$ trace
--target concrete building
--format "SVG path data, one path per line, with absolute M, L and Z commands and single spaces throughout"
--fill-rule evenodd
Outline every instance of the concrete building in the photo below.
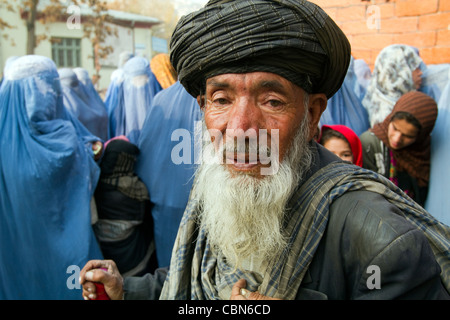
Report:
M 36 35 L 46 35 L 46 40 L 40 41 L 35 50 L 35 54 L 50 57 L 59 68 L 66 67 L 81 67 L 87 69 L 92 78 L 95 73 L 95 69 L 93 56 L 94 50 L 90 40 L 85 37 L 83 29 L 83 21 L 93 14 L 90 7 L 69 5 L 70 1 L 65 1 L 67 8 L 66 14 L 61 21 L 43 24 L 38 21 L 36 23 Z M 155 53 L 152 41 L 152 27 L 162 22 L 156 18 L 112 10 L 105 12 L 111 17 L 110 27 L 116 32 L 117 36 L 113 35 L 107 37 L 104 45 L 113 47 L 113 52 L 105 59 L 100 59 L 100 78 L 96 86 L 98 90 L 105 90 L 110 82 L 110 75 L 117 68 L 120 53 L 127 51 L 151 59 Z M 0 70 L 3 70 L 5 62 L 10 56 L 21 56 L 26 54 L 27 39 L 26 18 L 27 12 L 22 9 L 17 12 L 7 11 L 5 6 L 0 6 L 0 17 L 14 28 L 0 29 Z M 50 3 L 45 0 L 39 0 L 38 15 Z M 15 3 L 19 0 L 5 0 Z

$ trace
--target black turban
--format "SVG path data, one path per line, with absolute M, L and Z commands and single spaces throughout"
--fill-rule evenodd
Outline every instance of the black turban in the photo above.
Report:
M 170 47 L 171 62 L 178 73 L 180 82 L 192 96 L 197 97 L 204 89 L 206 78 L 223 73 L 241 73 L 259 71 L 271 72 L 282 76 L 311 93 L 325 93 L 329 99 L 340 87 L 346 74 L 350 62 L 351 50 L 348 40 L 342 31 L 335 23 L 320 7 L 307 1 L 291 0 L 210 0 L 205 7 L 181 18 L 172 36 Z M 305 82 L 305 75 L 308 75 L 312 83 L 308 86 Z

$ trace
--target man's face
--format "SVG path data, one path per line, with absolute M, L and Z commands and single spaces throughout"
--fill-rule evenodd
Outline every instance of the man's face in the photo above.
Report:
M 209 157 L 214 150 L 213 161 L 203 161 L 196 174 L 196 193 L 202 204 L 202 228 L 207 231 L 209 240 L 213 247 L 219 249 L 231 265 L 237 266 L 248 257 L 256 254 L 262 259 L 273 259 L 286 245 L 282 225 L 286 205 L 304 173 L 310 167 L 312 156 L 308 142 L 315 133 L 320 116 L 326 105 L 326 96 L 322 94 L 311 94 L 307 96 L 303 90 L 282 77 L 271 73 L 256 72 L 245 74 L 226 74 L 208 78 L 206 85 L 206 100 L 202 97 L 197 98 L 204 109 L 205 125 L 212 139 L 203 141 L 202 157 Z M 266 139 L 265 145 L 270 148 L 270 160 L 279 164 L 278 170 L 269 174 L 265 174 L 268 164 L 259 150 L 254 150 L 251 137 L 243 150 L 241 136 L 252 136 L 249 132 L 257 136 L 257 147 L 266 147 L 259 141 Z M 231 145 L 231 156 L 227 149 Z M 246 161 L 242 162 L 242 152 Z M 305 100 L 310 101 L 305 107 Z M 257 156 L 251 160 L 256 151 Z
M 266 130 L 267 134 L 267 146 L 272 146 L 275 141 L 279 163 L 282 162 L 290 147 L 292 140 L 304 117 L 309 115 L 309 132 L 308 141 L 311 139 L 320 117 L 326 105 L 326 95 L 310 95 L 309 111 L 305 112 L 304 102 L 306 93 L 302 89 L 286 79 L 276 74 L 265 72 L 254 72 L 243 74 L 224 74 L 209 78 L 206 83 L 206 93 L 205 122 L 208 130 L 213 129 L 221 133 L 222 141 L 214 140 L 214 146 L 218 151 L 221 143 L 225 145 L 227 141 L 238 140 L 240 136 L 250 132 L 254 133 L 259 141 L 261 129 Z M 223 163 L 232 174 L 246 174 L 261 178 L 261 169 L 270 165 L 260 159 L 259 155 L 253 155 L 247 150 L 242 155 L 242 151 L 226 155 Z M 257 161 L 249 161 L 253 158 Z M 245 158 L 245 162 L 241 160 Z

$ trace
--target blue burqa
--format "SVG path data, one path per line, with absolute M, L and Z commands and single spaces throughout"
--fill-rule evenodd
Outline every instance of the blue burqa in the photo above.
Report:
M 95 109 L 99 111 L 104 119 L 101 125 L 107 128 L 103 128 L 101 132 L 103 141 L 108 139 L 108 115 L 105 103 L 104 102 L 97 91 L 94 86 L 87 70 L 83 68 L 75 68 L 73 69 L 78 79 L 82 84 L 88 98 L 92 103 Z
M 449 79 L 450 64 L 443 64 L 429 65 L 427 66 L 422 62 L 421 67 L 423 73 L 422 78 L 422 84 L 419 90 L 432 97 L 436 102 L 440 101 L 441 94 Z
M 126 136 L 132 143 L 136 144 L 146 116 L 151 104 L 153 98 L 162 88 L 155 77 L 150 68 L 149 61 L 142 57 L 133 57 L 127 61 L 123 67 L 123 81 L 118 89 L 123 91 L 117 93 L 117 101 L 113 101 L 109 105 L 108 110 L 110 121 L 110 138 L 122 135 Z
M 430 175 L 428 196 L 425 205 L 425 209 L 436 218 L 450 227 L 450 199 L 448 191 L 448 183 L 450 180 L 450 171 L 449 167 L 450 151 L 450 80 L 448 80 L 446 85 L 442 91 L 438 104 L 438 114 L 431 138 L 431 154 Z
M 96 140 L 64 107 L 56 66 L 50 59 L 38 56 L 27 56 L 17 59 L 6 74 L 4 82 L 0 90 L 0 171 L 0 299 L 82 299 L 77 273 L 89 259 L 101 259 L 102 256 L 91 227 L 90 203 L 99 175 L 99 168 L 93 159 L 91 142 Z
M 345 125 L 353 130 L 358 136 L 367 130 L 368 130 L 370 125 L 367 111 L 363 106 L 361 101 L 365 93 L 365 88 L 360 83 L 357 78 L 353 68 L 354 64 L 354 60 L 352 57 L 347 74 L 341 87 L 328 101 L 327 107 L 323 113 L 320 120 L 320 125 Z
M 105 107 L 103 103 L 93 87 L 90 90 L 83 82 L 79 80 L 77 75 L 74 70 L 67 68 L 58 70 L 60 77 L 65 107 L 95 136 L 99 137 L 103 141 L 108 140 L 108 115 Z
M 123 88 L 124 72 L 123 67 L 126 62 L 135 56 L 130 52 L 121 52 L 119 59 L 118 68 L 112 72 L 110 79 L 110 83 L 106 91 L 104 103 L 108 113 L 109 120 L 109 124 L 108 139 L 115 137 L 116 127 L 116 121 L 115 117 L 110 116 L 118 104 L 123 104 Z M 123 118 L 123 115 L 118 117 L 119 118 Z
M 104 101 L 106 109 L 108 114 L 109 124 L 108 135 L 108 139 L 115 137 L 116 127 L 116 116 L 113 115 L 118 112 L 115 110 L 118 104 L 123 105 L 123 84 L 124 74 L 123 69 L 116 69 L 111 75 L 111 81 L 106 92 Z M 121 119 L 124 115 L 118 115 L 117 118 Z M 123 108 L 120 109 L 123 111 Z
M 196 167 L 196 153 L 194 132 L 195 126 L 201 119 L 201 111 L 196 99 L 189 95 L 180 83 L 177 82 L 155 96 L 153 102 L 142 129 L 138 144 L 140 151 L 136 169 L 138 175 L 144 182 L 149 190 L 150 200 L 152 204 L 152 214 L 154 221 L 154 231 L 158 263 L 161 267 L 169 265 L 172 249 L 177 233 L 180 221 L 187 203 Z
M 366 90 L 370 82 L 371 76 L 372 76 L 370 67 L 368 65 L 363 59 L 353 59 L 352 57 L 353 65 L 353 69 L 358 82 L 362 87 L 363 89 L 362 96 L 364 96 Z

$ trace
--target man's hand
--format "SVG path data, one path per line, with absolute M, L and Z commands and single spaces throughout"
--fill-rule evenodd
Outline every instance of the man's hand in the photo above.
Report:
M 93 282 L 98 282 L 104 284 L 105 290 L 111 300 L 123 300 L 123 280 L 114 261 L 110 260 L 90 260 L 83 268 L 80 273 L 80 283 L 83 287 L 82 295 L 85 300 L 96 299 L 96 288 Z M 100 269 L 102 268 L 108 269 L 107 271 Z
M 265 296 L 257 292 L 251 292 L 246 289 L 245 290 L 246 285 L 246 281 L 245 279 L 241 279 L 236 282 L 232 288 L 232 290 L 230 299 L 233 300 L 281 300 L 279 299 L 274 298 L 266 296 Z

